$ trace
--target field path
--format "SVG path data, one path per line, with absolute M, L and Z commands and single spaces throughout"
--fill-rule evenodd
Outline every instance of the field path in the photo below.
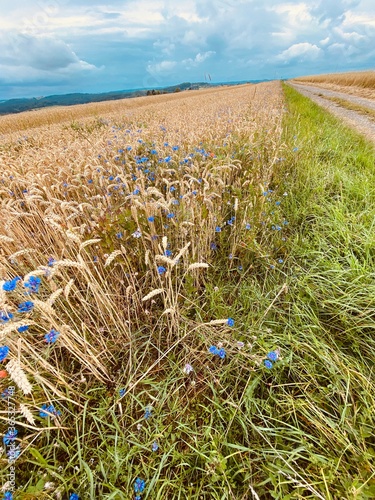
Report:
M 299 92 L 312 100 L 329 111 L 351 127 L 355 129 L 362 134 L 375 145 L 375 120 L 366 116 L 363 113 L 348 109 L 329 99 L 330 98 L 338 98 L 346 100 L 355 105 L 361 106 L 371 110 L 375 111 L 375 101 L 370 99 L 354 96 L 349 94 L 330 90 L 309 85 L 303 85 L 295 83 L 287 83 Z

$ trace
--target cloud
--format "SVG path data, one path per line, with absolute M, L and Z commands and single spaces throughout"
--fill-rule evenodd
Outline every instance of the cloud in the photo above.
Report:
M 0 99 L 22 92 L 35 93 L 38 83 L 44 94 L 49 90 L 95 92 L 135 88 L 151 88 L 188 81 L 201 81 L 208 72 L 215 82 L 296 76 L 306 73 L 363 69 L 374 66 L 375 28 L 375 0 L 261 0 L 133 0 L 2 0 L 2 12 L 0 23 Z
M 276 57 L 278 59 L 286 63 L 295 60 L 302 62 L 313 60 L 318 58 L 322 51 L 317 45 L 306 42 L 298 43 L 291 46 Z

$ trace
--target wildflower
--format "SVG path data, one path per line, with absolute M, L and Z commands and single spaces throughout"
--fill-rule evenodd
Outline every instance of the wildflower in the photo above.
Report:
M 49 333 L 47 333 L 44 337 L 46 342 L 49 343 L 55 343 L 57 339 L 60 334 L 60 333 L 55 330 L 56 329 L 51 329 Z
M 215 355 L 218 354 L 219 351 L 218 350 L 216 346 L 211 345 L 209 349 L 209 351 L 210 353 Z
M 224 349 L 225 348 L 221 348 L 217 353 L 220 358 L 223 359 L 226 357 L 226 353 Z
M 134 492 L 137 493 L 141 493 L 144 491 L 145 487 L 145 481 L 139 478 L 138 477 L 135 481 L 134 488 Z
M 221 230 L 220 226 L 216 226 L 215 231 L 216 232 L 221 232 Z
M 164 253 L 165 256 L 170 257 L 172 256 L 172 251 L 168 249 L 166 249 Z
M 159 274 L 161 275 L 165 273 L 166 272 L 166 268 L 163 266 L 158 266 L 158 268 L 157 269 Z
M 48 266 L 52 267 L 56 261 L 53 257 L 49 257 L 48 260 Z
M 147 419 L 151 416 L 151 408 L 146 408 L 144 418 Z
M 123 234 L 122 232 L 118 232 L 117 234 L 116 232 L 116 236 L 118 239 L 122 238 Z
M 0 348 L 0 362 L 4 361 L 7 357 L 9 353 L 9 349 L 10 350 L 8 346 L 3 346 L 1 347 Z
M 39 416 L 43 418 L 49 417 L 52 415 L 51 414 L 56 417 L 61 415 L 61 411 L 54 409 L 56 408 L 52 405 L 49 405 L 43 404 L 39 413 Z
M 250 230 L 251 229 L 251 225 L 248 223 L 246 223 L 245 228 L 246 230 Z
M 135 238 L 140 238 L 142 235 L 141 230 L 140 232 L 139 228 L 131 235 Z
M 34 306 L 34 303 L 31 301 L 27 301 L 20 304 L 19 304 L 17 312 L 21 313 L 22 312 L 28 312 L 32 310 Z
M 243 270 L 243 266 L 241 265 L 239 265 L 238 268 L 239 271 L 242 271 Z
M 231 327 L 234 326 L 235 321 L 234 320 L 233 318 L 228 318 L 227 323 L 227 325 Z
M 273 366 L 272 362 L 267 359 L 265 360 L 264 361 L 264 365 L 267 369 L 271 369 Z
M 152 451 L 155 452 L 157 451 L 159 447 L 157 443 L 158 442 L 154 442 L 152 445 Z
M 281 258 L 279 259 L 278 260 L 279 263 L 283 263 L 283 259 Z
M 278 206 L 282 203 L 280 201 L 276 201 L 275 204 L 277 206 Z
M 17 429 L 12 428 L 14 429 L 12 430 L 8 430 L 6 434 L 4 435 L 3 439 L 3 443 L 6 445 L 8 445 L 15 440 L 18 433 Z
M 136 195 L 140 194 L 140 191 L 137 187 L 133 192 L 134 195 Z
M 278 351 L 272 351 L 268 353 L 267 356 L 268 359 L 274 362 L 278 360 L 279 355 Z
M 6 491 L 4 495 L 2 500 L 13 500 L 13 496 L 12 492 L 8 491 Z
M 31 276 L 28 281 L 24 283 L 24 285 L 25 287 L 30 289 L 30 292 L 27 293 L 38 293 L 41 282 L 41 278 L 37 276 Z
M 23 325 L 25 326 L 21 326 L 16 330 L 20 333 L 22 333 L 28 330 L 29 329 L 29 325 Z
M 168 219 L 171 219 L 175 217 L 175 214 L 173 213 L 168 213 L 167 216 Z
M 72 493 L 69 498 L 69 500 L 79 500 L 79 498 L 78 494 L 74 493 Z
M 150 216 L 149 218 L 148 216 L 148 221 L 150 222 L 154 222 L 155 218 L 154 216 Z
M 13 314 L 9 312 L 0 311 L 0 323 L 5 323 L 7 322 L 13 318 Z
M 240 341 L 237 341 L 237 345 L 238 349 L 242 349 L 244 346 L 245 345 L 244 342 Z
M 121 397 L 123 397 L 125 395 L 126 391 L 126 389 L 125 388 L 121 388 L 119 391 L 120 398 Z
M 217 244 L 215 242 L 211 242 L 210 244 L 210 248 L 212 251 L 216 251 L 217 249 Z
M 17 276 L 11 280 L 7 281 L 4 282 L 3 287 L 2 287 L 4 291 L 12 291 L 16 288 L 17 282 L 17 281 L 21 280 L 21 277 Z
M 189 375 L 193 370 L 194 372 L 193 366 L 188 363 L 184 366 L 183 371 L 186 375 Z

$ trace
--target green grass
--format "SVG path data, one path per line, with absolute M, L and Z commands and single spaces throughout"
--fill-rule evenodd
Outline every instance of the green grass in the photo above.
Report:
M 197 290 L 187 281 L 184 295 L 191 311 L 181 327 L 189 338 L 193 330 L 198 331 L 184 349 L 174 349 L 120 400 L 116 389 L 88 382 L 82 384 L 82 408 L 79 414 L 76 405 L 67 408 L 67 429 L 52 430 L 44 434 L 17 467 L 18 481 L 30 495 L 20 494 L 19 498 L 55 498 L 41 491 L 46 481 L 54 481 L 65 495 L 75 490 L 82 499 L 130 499 L 135 477 L 142 477 L 147 483 L 142 499 L 313 499 L 369 499 L 375 497 L 374 380 L 375 342 L 375 235 L 375 185 L 374 152 L 366 142 L 296 91 L 285 86 L 286 108 L 284 123 L 284 147 L 272 180 L 267 223 L 272 224 L 272 210 L 280 210 L 287 223 L 280 231 L 270 230 L 258 245 L 258 253 L 243 272 L 225 264 L 226 255 L 221 255 L 222 264 L 208 273 L 205 286 Z M 137 354 L 141 362 L 163 342 L 145 332 L 137 332 Z M 201 351 L 207 334 L 214 344 L 225 339 L 227 355 L 225 361 Z M 216 339 L 204 325 L 209 318 L 235 317 L 235 327 L 217 326 Z M 280 348 L 280 358 L 269 371 L 262 364 L 268 351 Z M 186 362 L 193 364 L 194 372 L 188 376 L 181 371 Z M 145 409 L 152 406 L 150 418 L 145 419 Z M 153 442 L 158 442 L 159 450 L 152 452 Z

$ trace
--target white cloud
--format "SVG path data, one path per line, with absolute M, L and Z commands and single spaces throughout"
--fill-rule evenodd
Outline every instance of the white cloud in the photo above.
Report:
M 322 52 L 322 50 L 317 45 L 306 42 L 301 42 L 303 43 L 298 43 L 291 46 L 276 57 L 278 59 L 286 63 L 293 60 L 297 60 L 301 62 L 317 59 Z

